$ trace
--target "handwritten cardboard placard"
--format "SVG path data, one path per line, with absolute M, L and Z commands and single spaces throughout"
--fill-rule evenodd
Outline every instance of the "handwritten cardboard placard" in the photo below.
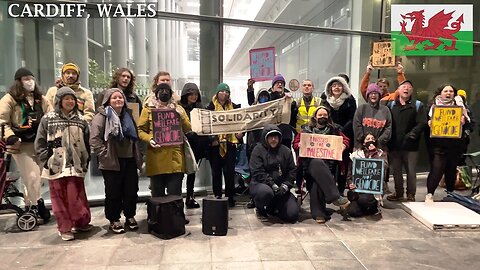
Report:
M 250 64 L 250 76 L 252 80 L 259 81 L 265 81 L 273 79 L 275 75 L 275 48 L 273 47 L 253 49 L 249 50 Z
M 129 102 L 128 101 L 127 106 L 128 108 L 132 110 L 132 113 L 135 123 L 138 123 L 138 121 L 140 114 L 140 110 L 139 103 Z
M 302 132 L 300 140 L 300 150 L 299 157 L 316 158 L 335 160 L 342 160 L 343 144 L 343 140 L 342 136 L 326 135 L 303 133 Z
M 432 113 L 430 131 L 430 137 L 445 138 L 461 138 L 462 134 L 462 123 L 461 125 L 462 110 L 463 108 L 459 106 L 435 106 Z
M 152 109 L 152 119 L 153 133 L 153 137 L 156 143 L 162 146 L 167 145 L 176 145 L 183 144 L 183 135 L 180 116 L 175 109 L 170 108 L 168 109 Z
M 373 42 L 372 54 L 371 61 L 372 66 L 381 68 L 388 67 L 394 67 L 395 65 L 395 54 L 394 45 L 395 44 L 390 41 L 379 41 L 377 42 Z
M 360 193 L 381 194 L 383 193 L 384 164 L 384 160 L 378 159 L 374 159 L 357 158 L 353 159 L 352 172 L 353 183 L 356 187 L 355 191 Z

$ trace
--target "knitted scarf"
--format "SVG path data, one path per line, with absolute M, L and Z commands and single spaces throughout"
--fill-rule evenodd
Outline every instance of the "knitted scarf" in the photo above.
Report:
M 343 105 L 343 104 L 347 98 L 349 98 L 350 95 L 346 94 L 348 93 L 343 92 L 339 97 L 338 99 L 333 96 L 333 94 L 327 96 L 327 101 L 334 110 L 338 110 L 341 105 Z
M 225 157 L 225 156 L 227 152 L 227 142 L 236 143 L 238 143 L 238 141 L 234 134 L 220 134 L 219 136 L 218 134 L 219 144 L 219 152 L 221 157 Z M 225 105 L 223 106 L 221 105 L 216 96 L 215 95 L 212 99 L 215 109 L 215 111 L 226 111 L 233 110 L 233 105 L 231 101 L 227 101 Z

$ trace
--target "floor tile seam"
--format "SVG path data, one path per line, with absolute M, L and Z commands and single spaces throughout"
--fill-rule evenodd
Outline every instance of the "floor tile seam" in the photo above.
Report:
M 343 240 L 341 241 L 340 241 L 343 245 L 354 257 L 364 268 L 364 269 L 368 270 L 368 269 L 365 265 L 355 254 Z

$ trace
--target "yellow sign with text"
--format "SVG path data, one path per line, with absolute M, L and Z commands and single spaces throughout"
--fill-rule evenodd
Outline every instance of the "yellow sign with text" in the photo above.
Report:
M 462 107 L 458 106 L 433 106 L 433 111 L 431 119 L 430 133 L 430 137 L 435 138 L 461 138 L 462 134 L 462 125 L 461 121 L 462 115 Z

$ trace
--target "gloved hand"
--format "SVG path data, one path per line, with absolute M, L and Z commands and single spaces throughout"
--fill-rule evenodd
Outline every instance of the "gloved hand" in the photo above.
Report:
M 273 184 L 272 187 L 273 190 L 276 195 L 278 193 L 280 189 L 278 185 L 277 184 Z
M 160 148 L 161 146 L 155 142 L 155 141 L 152 137 L 150 140 L 150 146 L 154 148 Z
M 289 193 L 289 187 L 285 184 L 283 183 L 280 187 L 278 193 L 278 195 L 283 195 L 287 193 L 288 191 Z

